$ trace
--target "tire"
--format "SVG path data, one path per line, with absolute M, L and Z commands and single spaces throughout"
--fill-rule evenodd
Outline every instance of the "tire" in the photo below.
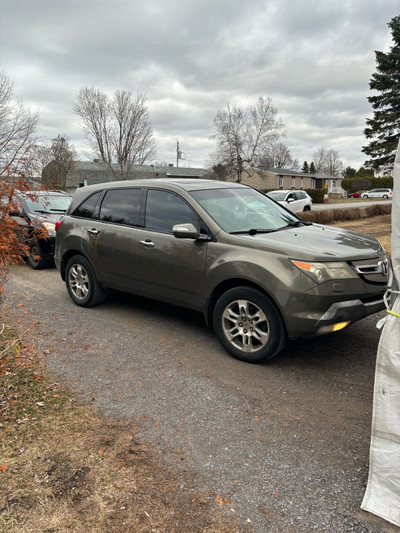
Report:
M 213 324 L 214 330 L 219 340 L 228 353 L 240 360 L 252 363 L 260 363 L 269 360 L 282 350 L 286 342 L 286 333 L 282 318 L 278 309 L 268 296 L 258 289 L 243 286 L 231 289 L 224 293 L 217 301 L 213 313 Z
M 311 211 L 311 207 L 309 205 L 305 205 L 307 206 L 304 206 L 303 211 L 304 212 Z
M 383 199 L 388 199 L 388 195 L 383 195 Z
M 363 195 L 362 198 L 365 198 L 363 199 L 368 198 L 369 198 L 368 195 Z
M 28 254 L 26 258 L 28 263 L 32 269 L 36 270 L 40 270 L 46 268 L 51 263 L 42 257 L 40 247 L 37 243 L 33 243 L 30 247 Z
M 74 303 L 82 307 L 88 307 L 96 305 L 102 302 L 106 296 L 106 292 L 100 285 L 97 279 L 93 268 L 88 260 L 84 257 L 80 255 L 76 255 L 69 259 L 66 266 L 66 275 L 65 279 L 68 292 Z

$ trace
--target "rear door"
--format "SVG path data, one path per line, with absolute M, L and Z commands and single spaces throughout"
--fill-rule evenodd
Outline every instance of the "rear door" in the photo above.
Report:
M 125 187 L 127 188 L 108 189 L 97 203 L 96 211 L 92 215 L 92 219 L 87 221 L 85 229 L 84 252 L 90 259 L 95 268 L 97 277 L 100 283 L 105 287 L 113 288 L 125 291 L 131 291 L 135 285 L 135 259 L 138 247 L 136 238 L 137 230 L 140 219 L 141 199 L 143 192 L 140 187 Z

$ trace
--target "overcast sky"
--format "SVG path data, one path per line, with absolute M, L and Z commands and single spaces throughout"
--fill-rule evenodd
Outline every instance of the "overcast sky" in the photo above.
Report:
M 363 132 L 366 118 L 371 115 L 369 81 L 376 68 L 374 50 L 388 50 L 392 43 L 388 22 L 400 12 L 399 0 L 62 0 L 3 0 L 0 4 L 0 70 L 5 70 L 15 81 L 15 92 L 25 104 L 40 113 L 38 134 L 47 140 L 65 134 L 79 151 L 82 159 L 91 158 L 78 117 L 71 112 L 78 90 L 84 86 L 95 87 L 111 95 L 117 89 L 145 92 L 158 151 L 157 159 L 176 164 L 176 140 L 187 157 L 179 166 L 203 166 L 216 145 L 209 138 L 214 132 L 213 121 L 217 112 L 229 103 L 254 104 L 259 96 L 271 97 L 286 127 L 286 142 L 292 154 L 300 163 L 312 161 L 312 151 L 321 146 L 337 150 L 345 165 L 359 168 L 367 158 L 360 150 L 366 142 Z

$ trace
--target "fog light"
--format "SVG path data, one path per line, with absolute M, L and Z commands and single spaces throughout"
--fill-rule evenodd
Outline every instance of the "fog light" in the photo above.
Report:
M 351 321 L 345 321 L 347 322 L 342 322 L 334 324 L 332 327 L 332 332 L 341 330 L 342 329 L 346 327 L 350 322 Z
M 343 329 L 350 324 L 351 321 L 347 321 L 345 322 L 341 322 L 330 325 L 324 326 L 319 329 L 317 333 L 317 335 L 321 335 L 331 333 Z

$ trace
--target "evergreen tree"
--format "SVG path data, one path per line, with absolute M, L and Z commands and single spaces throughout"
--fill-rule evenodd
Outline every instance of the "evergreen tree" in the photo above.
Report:
M 314 161 L 312 161 L 309 168 L 309 173 L 314 174 L 316 174 L 316 170 L 315 166 Z
M 303 168 L 302 166 L 301 172 L 305 174 L 309 173 L 309 167 L 307 161 L 304 161 Z
M 343 174 L 343 178 L 347 178 L 350 179 L 355 177 L 356 173 L 356 169 L 353 168 L 349 166 L 344 170 Z
M 354 177 L 359 178 L 374 178 L 374 171 L 371 169 L 367 169 L 363 166 L 356 172 Z
M 367 127 L 364 131 L 365 136 L 372 141 L 361 150 L 372 158 L 364 163 L 369 168 L 388 174 L 392 172 L 400 131 L 400 16 L 395 16 L 388 24 L 391 31 L 394 44 L 387 53 L 376 51 L 377 72 L 373 74 L 370 83 L 370 89 L 377 91 L 379 94 L 368 97 L 374 111 L 373 118 L 366 120 Z

